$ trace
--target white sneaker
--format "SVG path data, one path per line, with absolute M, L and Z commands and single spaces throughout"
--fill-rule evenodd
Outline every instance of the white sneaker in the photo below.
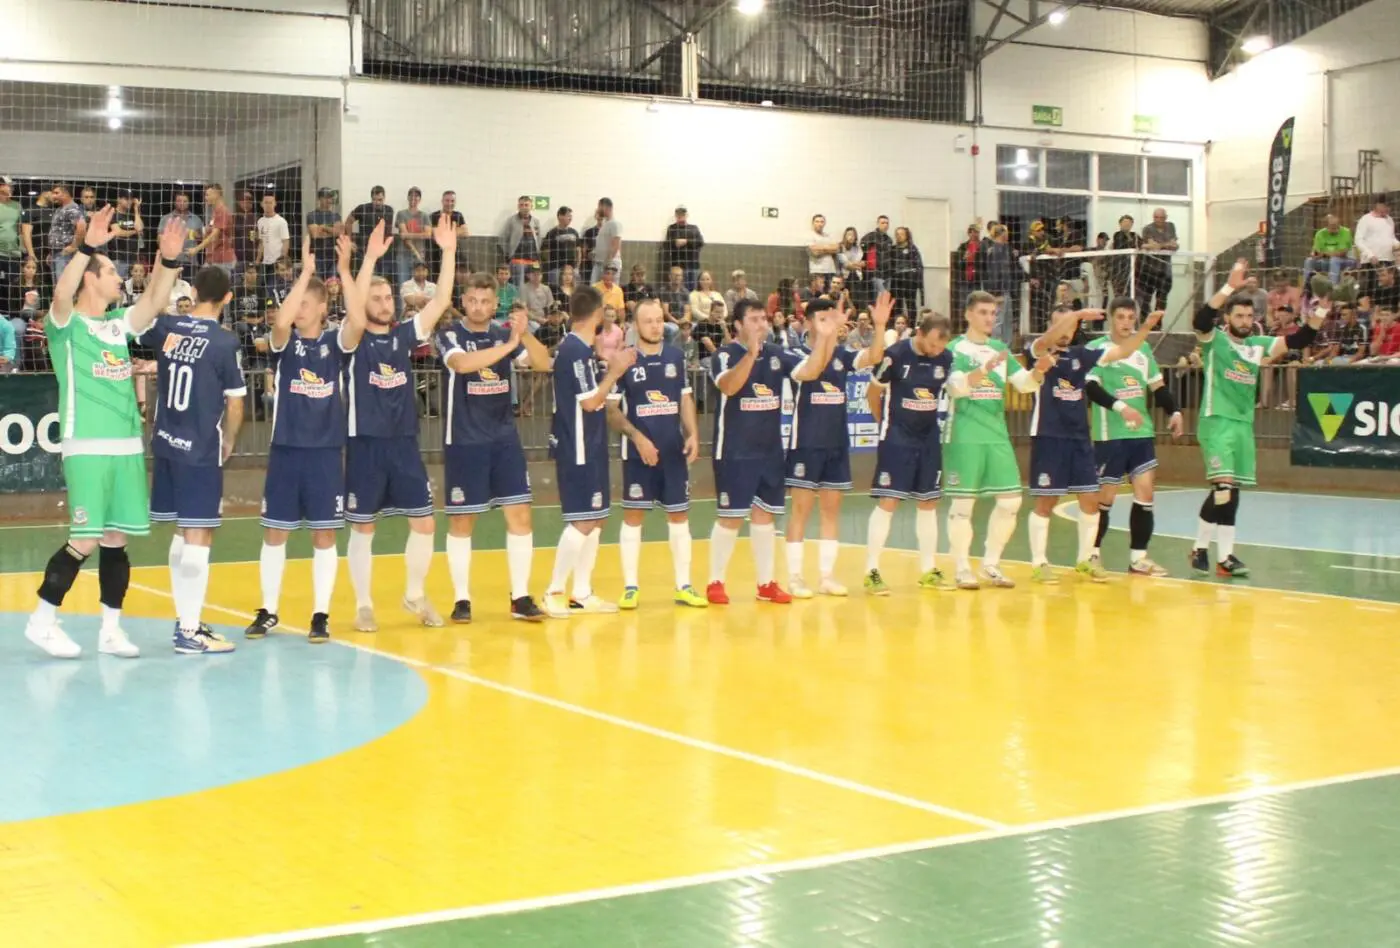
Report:
M 562 593 L 546 592 L 544 599 L 543 610 L 550 618 L 569 618 L 572 614 L 570 607 L 570 600 Z
M 378 624 L 372 607 L 358 607 L 353 627 L 356 632 L 373 633 L 378 631 Z
M 829 577 L 825 577 L 821 579 L 818 590 L 823 596 L 841 597 L 845 597 L 849 595 L 847 587 L 840 583 Z
M 125 632 L 119 627 L 114 627 L 110 629 L 103 629 L 99 634 L 99 652 L 123 658 L 137 658 L 140 654 L 139 648 L 132 643 Z
M 81 655 L 81 647 L 66 634 L 57 621 L 46 623 L 31 616 L 26 626 L 25 633 L 27 639 L 42 649 L 53 658 L 75 659 Z
M 596 595 L 591 595 L 582 600 L 570 599 L 568 607 L 571 614 L 615 614 L 620 610 L 615 603 L 604 600 Z
M 981 584 L 970 568 L 966 569 L 957 569 L 955 576 L 955 583 L 958 589 L 974 591 L 981 589 Z
M 1015 584 L 1012 580 L 1004 575 L 998 566 L 992 565 L 982 566 L 979 577 L 994 587 L 999 588 L 1014 588 Z
M 425 596 L 412 600 L 405 597 L 402 604 L 404 609 L 416 616 L 423 626 L 433 628 L 442 627 L 444 622 L 441 616 L 434 608 L 429 600 Z
M 789 588 L 791 596 L 795 599 L 805 600 L 814 598 L 814 593 L 812 589 L 806 585 L 804 580 L 800 577 L 791 577 Z

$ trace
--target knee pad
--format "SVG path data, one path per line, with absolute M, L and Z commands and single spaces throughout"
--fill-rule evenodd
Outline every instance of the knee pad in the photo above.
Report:
M 1240 499 L 1239 489 L 1231 485 L 1228 489 L 1228 498 L 1223 502 L 1218 502 L 1217 523 L 1224 526 L 1235 526 Z
M 99 548 L 98 572 L 100 599 L 101 604 L 110 608 L 121 609 L 129 585 L 131 567 L 126 547 L 108 547 L 104 546 Z

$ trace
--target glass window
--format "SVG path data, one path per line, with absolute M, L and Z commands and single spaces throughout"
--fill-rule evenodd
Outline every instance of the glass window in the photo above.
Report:
M 1191 161 L 1183 159 L 1147 158 L 1147 191 L 1151 194 L 1190 196 L 1190 181 Z
M 1046 187 L 1060 189 L 1086 190 L 1090 189 L 1090 154 L 1085 152 L 1052 150 L 1046 150 Z
M 1034 187 L 1040 187 L 1040 149 L 1006 145 L 997 145 L 997 183 L 1000 185 Z
M 1104 191 L 1138 193 L 1142 190 L 1141 170 L 1142 160 L 1139 156 L 1129 155 L 1101 154 L 1098 157 L 1098 189 Z

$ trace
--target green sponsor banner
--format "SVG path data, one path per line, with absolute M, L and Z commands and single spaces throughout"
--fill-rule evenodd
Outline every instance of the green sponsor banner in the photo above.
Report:
M 1318 367 L 1298 370 L 1298 400 L 1291 442 L 1291 461 L 1294 465 L 1384 469 L 1400 469 L 1400 367 L 1361 367 Z
M 59 439 L 58 391 L 55 377 L 51 374 L 0 375 L 0 493 L 59 491 L 64 489 Z
M 1034 125 L 1058 127 L 1063 125 L 1063 111 L 1061 107 L 1045 105 L 1032 105 L 1032 121 Z

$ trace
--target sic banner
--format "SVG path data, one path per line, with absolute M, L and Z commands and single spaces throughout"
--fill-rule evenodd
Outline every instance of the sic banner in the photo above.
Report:
M 1363 468 L 1400 469 L 1400 367 L 1361 367 L 1308 367 L 1298 371 L 1298 399 L 1291 441 L 1291 461 L 1294 465 Z
M 848 373 L 847 381 L 847 425 L 851 453 L 873 451 L 878 445 L 878 425 L 870 410 L 866 395 L 870 377 L 869 370 Z M 782 400 L 782 431 L 785 444 L 790 437 L 792 417 L 794 408 L 794 390 L 792 382 L 785 382 Z
M 59 439 L 58 391 L 55 377 L 51 374 L 0 374 L 0 493 L 58 491 L 64 489 Z

